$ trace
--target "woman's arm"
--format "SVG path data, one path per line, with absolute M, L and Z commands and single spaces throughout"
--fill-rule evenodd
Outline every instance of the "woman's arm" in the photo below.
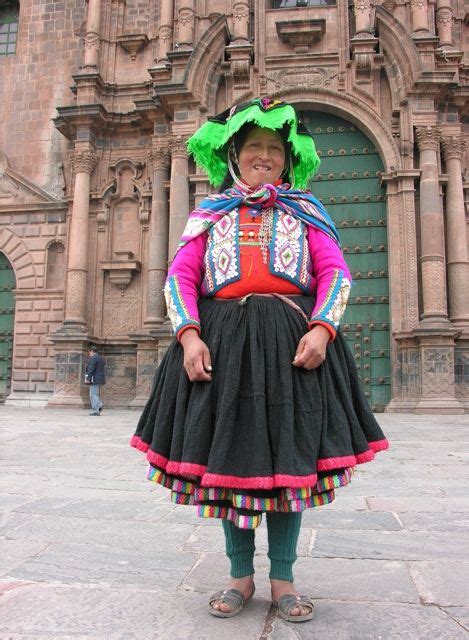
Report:
M 165 296 L 169 315 L 178 341 L 182 344 L 184 352 L 184 366 L 190 381 L 211 381 L 211 361 L 208 347 L 200 338 L 200 322 L 197 305 L 203 276 L 203 261 L 206 248 L 207 232 L 189 242 L 179 250 L 169 270 L 165 286 Z
M 321 231 L 309 226 L 308 231 L 308 242 L 313 268 L 313 273 L 316 279 L 316 302 L 310 318 L 310 327 L 317 325 L 323 325 L 330 333 L 331 339 L 334 339 L 341 318 L 345 310 L 351 287 L 351 275 L 339 247 L 331 238 Z
M 178 251 L 169 269 L 164 289 L 168 314 L 178 341 L 184 331 L 191 328 L 200 333 L 200 322 L 197 305 L 203 276 L 203 262 L 207 238 L 207 232 L 190 241 Z
M 335 338 L 340 319 L 345 309 L 351 285 L 351 276 L 340 249 L 334 241 L 324 233 L 312 227 L 308 227 L 308 242 L 313 268 L 313 273 L 316 279 L 316 302 L 310 318 L 309 326 L 310 330 L 300 339 L 292 365 L 310 370 L 317 367 L 325 360 L 327 344 Z

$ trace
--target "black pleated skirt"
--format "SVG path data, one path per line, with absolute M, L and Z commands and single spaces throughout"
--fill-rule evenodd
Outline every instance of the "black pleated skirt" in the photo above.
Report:
M 355 465 L 372 460 L 377 452 L 389 447 L 361 388 L 353 357 L 340 331 L 327 348 L 326 360 L 316 369 L 309 371 L 291 365 L 298 343 L 308 329 L 301 310 L 309 318 L 314 304 L 312 296 L 288 296 L 293 306 L 274 296 L 253 295 L 241 300 L 200 299 L 201 337 L 210 349 L 213 370 L 211 382 L 190 382 L 183 366 L 183 348 L 175 339 L 170 346 L 156 374 L 151 394 L 130 444 L 145 453 L 150 464 L 148 479 L 168 487 L 175 503 L 196 505 L 200 516 L 228 518 L 240 527 L 255 528 L 265 511 L 299 511 L 331 502 L 337 488 L 350 482 Z

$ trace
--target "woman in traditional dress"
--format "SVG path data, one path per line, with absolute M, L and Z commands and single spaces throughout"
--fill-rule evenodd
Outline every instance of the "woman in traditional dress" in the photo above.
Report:
M 313 618 L 312 598 L 297 594 L 292 571 L 303 510 L 332 502 L 336 489 L 349 483 L 356 465 L 369 461 L 389 446 L 362 392 L 352 356 L 338 327 L 351 287 L 351 277 L 343 257 L 336 229 L 321 203 L 305 188 L 320 164 L 313 139 L 290 104 L 266 98 L 240 104 L 207 121 L 190 139 L 187 146 L 214 186 L 222 186 L 219 193 L 208 197 L 192 212 L 168 274 L 165 290 L 168 311 L 176 336 L 156 373 L 153 391 L 130 444 L 145 453 L 150 465 L 148 478 L 170 489 L 174 503 L 197 506 L 199 516 L 221 518 L 232 577 L 225 589 L 209 597 L 209 613 L 223 618 L 238 614 L 254 594 L 254 569 L 255 531 L 265 512 L 267 521 L 272 599 L 282 618 L 296 623 Z

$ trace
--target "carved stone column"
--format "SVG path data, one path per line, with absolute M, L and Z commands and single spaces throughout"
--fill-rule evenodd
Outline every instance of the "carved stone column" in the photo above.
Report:
M 186 140 L 181 136 L 175 136 L 172 141 L 171 150 L 170 203 L 169 237 L 168 248 L 168 254 L 170 263 L 173 258 L 178 244 L 186 224 L 189 211 L 188 159 L 186 147 Z
M 371 29 L 371 0 L 354 0 L 355 28 L 355 34 L 366 33 L 370 33 Z
M 450 0 L 437 0 L 436 11 L 436 21 L 437 33 L 439 37 L 439 47 L 453 47 L 453 41 L 452 28 L 453 18 Z
M 429 32 L 428 11 L 428 0 L 410 0 L 411 10 L 412 30 L 414 33 L 419 32 Z
M 164 61 L 167 57 L 167 53 L 172 49 L 173 33 L 174 0 L 161 0 L 161 7 L 160 24 L 158 32 L 158 47 L 157 62 Z
M 420 355 L 421 385 L 421 397 L 414 410 L 421 413 L 448 412 L 462 412 L 463 408 L 455 396 L 454 353 L 454 342 L 457 331 L 448 320 L 447 313 L 445 258 L 445 231 L 440 199 L 438 161 L 437 155 L 441 136 L 440 128 L 436 126 L 418 126 L 415 131 L 420 152 L 420 227 L 421 249 L 420 264 L 421 268 L 423 296 L 423 314 L 420 327 L 413 332 L 418 342 Z
M 194 13 L 193 0 L 185 0 L 184 5 L 179 9 L 177 21 L 178 28 L 177 41 L 179 46 L 183 48 L 192 48 L 194 40 L 195 14 Z
M 233 81 L 234 90 L 240 90 L 249 88 L 250 84 L 251 69 L 253 54 L 253 46 L 249 38 L 250 29 L 249 26 L 250 16 L 249 5 L 246 0 L 233 0 L 232 19 L 232 41 L 226 48 L 226 54 L 231 64 L 231 70 Z
M 90 68 L 94 70 L 97 68 L 100 45 L 100 7 L 101 3 L 100 0 L 89 0 L 88 5 L 88 11 L 86 23 L 85 45 L 84 64 L 84 68 Z
M 444 230 L 444 225 L 440 202 L 439 183 L 439 176 L 437 155 L 441 133 L 440 128 L 435 126 L 418 126 L 416 130 L 417 141 L 420 151 L 420 216 L 421 250 L 420 262 L 421 266 L 423 294 L 423 322 L 441 323 L 447 321 Z
M 443 137 L 442 144 L 448 178 L 446 194 L 446 215 L 448 290 L 450 319 L 457 325 L 465 325 L 469 330 L 469 267 L 467 245 L 467 232 L 465 216 L 465 209 L 461 161 L 466 145 L 465 139 L 461 136 Z
M 247 2 L 239 1 L 235 1 L 233 7 L 233 30 L 234 40 L 242 40 L 247 41 L 249 38 L 249 6 Z
M 72 166 L 75 177 L 73 207 L 69 233 L 69 246 L 67 272 L 65 311 L 64 326 L 72 326 L 84 330 L 85 324 L 88 248 L 89 203 L 90 193 L 90 178 L 98 161 L 96 153 L 92 150 L 77 150 L 71 153 Z
M 166 277 L 168 260 L 168 235 L 169 231 L 168 202 L 165 183 L 168 179 L 170 160 L 168 147 L 162 147 L 151 150 L 147 156 L 152 166 L 152 207 L 150 227 L 147 298 L 147 310 L 144 325 L 150 328 L 162 323 L 166 314 L 166 310 L 163 292 L 164 282 Z

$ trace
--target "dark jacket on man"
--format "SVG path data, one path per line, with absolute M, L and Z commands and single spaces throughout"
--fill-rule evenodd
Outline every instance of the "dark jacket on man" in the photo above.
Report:
M 105 385 L 105 362 L 104 358 L 97 353 L 94 353 L 89 360 L 87 364 L 85 374 L 87 379 L 90 384 Z

